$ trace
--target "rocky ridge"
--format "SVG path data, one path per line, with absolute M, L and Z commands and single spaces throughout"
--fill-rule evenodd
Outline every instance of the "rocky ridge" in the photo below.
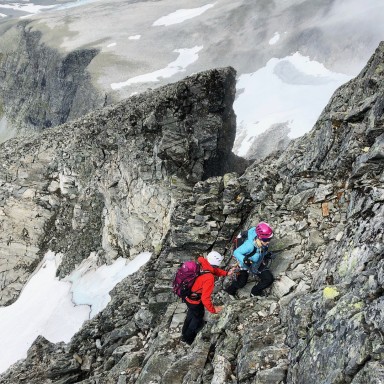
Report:
M 223 174 L 232 167 L 235 158 L 230 151 L 235 132 L 235 117 L 231 108 L 234 97 L 235 73 L 232 68 L 220 71 L 212 70 L 150 93 L 137 96 L 114 106 L 90 114 L 71 124 L 52 129 L 34 138 L 11 139 L 2 145 L 0 170 L 1 180 L 1 225 L 3 230 L 0 245 L 1 304 L 8 304 L 15 300 L 27 279 L 48 249 L 64 254 L 59 273 L 63 277 L 92 252 L 96 252 L 100 263 L 110 262 L 120 256 L 130 258 L 145 250 L 159 252 L 170 228 L 170 218 L 180 192 L 212 174 Z M 234 168 L 242 167 L 240 160 Z
M 29 350 L 27 359 L 16 364 L 0 377 L 3 383 L 283 383 L 379 383 L 384 381 L 383 317 L 383 274 L 384 127 L 383 120 L 384 98 L 384 46 L 383 42 L 359 76 L 339 89 L 334 95 L 311 132 L 290 144 L 286 150 L 251 165 L 241 177 L 234 173 L 217 172 L 217 162 L 210 172 L 200 172 L 207 176 L 172 185 L 179 187 L 163 243 L 148 264 L 135 276 L 129 276 L 113 290 L 111 302 L 106 309 L 84 325 L 68 344 L 52 344 L 40 336 Z M 227 264 L 231 264 L 230 239 L 240 230 L 262 219 L 270 222 L 275 229 L 275 237 L 271 246 L 276 255 L 272 267 L 276 280 L 266 297 L 257 300 L 248 297 L 252 281 L 240 293 L 240 298 L 234 302 L 220 290 L 228 281 L 218 281 L 215 301 L 226 306 L 220 315 L 208 316 L 206 325 L 192 346 L 187 347 L 179 342 L 180 330 L 186 307 L 171 294 L 170 287 L 173 274 L 179 262 L 212 248 L 226 253 Z M 184 174 L 177 181 L 186 179 Z

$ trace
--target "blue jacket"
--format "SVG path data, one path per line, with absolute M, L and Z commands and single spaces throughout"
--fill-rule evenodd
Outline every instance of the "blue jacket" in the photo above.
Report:
M 255 245 L 255 241 L 257 238 L 255 227 L 253 227 L 248 230 L 248 239 L 240 246 L 234 251 L 234 256 L 237 260 L 240 266 L 240 268 L 250 270 L 250 268 L 244 264 L 245 257 L 251 253 L 256 249 L 256 253 L 249 259 L 252 261 L 252 272 L 256 273 L 262 261 L 264 256 L 268 249 L 268 246 L 263 246 L 259 248 Z

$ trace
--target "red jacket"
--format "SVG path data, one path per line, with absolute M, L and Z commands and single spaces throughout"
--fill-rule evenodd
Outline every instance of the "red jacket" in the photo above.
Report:
M 198 261 L 201 266 L 201 271 L 208 271 L 211 273 L 204 273 L 197 277 L 192 287 L 192 292 L 201 293 L 201 300 L 196 301 L 186 298 L 186 302 L 187 301 L 192 304 L 198 304 L 201 302 L 210 313 L 216 313 L 211 297 L 214 287 L 214 276 L 225 276 L 229 273 L 221 269 L 212 267 L 211 265 L 204 257 L 200 256 L 198 259 Z

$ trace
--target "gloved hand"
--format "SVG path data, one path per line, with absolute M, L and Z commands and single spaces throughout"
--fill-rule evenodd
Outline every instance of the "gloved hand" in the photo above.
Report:
M 264 258 L 269 259 L 273 259 L 274 256 L 273 256 L 272 252 L 268 251 L 265 255 Z
M 252 263 L 252 262 L 249 258 L 245 258 L 243 264 L 244 262 L 244 265 L 248 266 L 246 267 L 251 267 Z
M 234 274 L 235 272 L 236 267 L 232 267 L 232 268 L 228 270 L 227 275 L 228 276 L 230 276 Z

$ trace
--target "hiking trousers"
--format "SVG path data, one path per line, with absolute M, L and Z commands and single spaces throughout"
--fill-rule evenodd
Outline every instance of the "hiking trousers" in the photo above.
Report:
M 185 302 L 188 308 L 187 315 L 183 325 L 182 332 L 182 340 L 188 344 L 192 344 L 197 334 L 203 327 L 205 323 L 204 318 L 205 311 L 204 306 L 201 302 L 198 304 L 193 304 Z
M 263 290 L 268 287 L 273 283 L 274 279 L 273 275 L 268 269 L 261 271 L 259 275 L 258 274 L 259 279 L 258 283 L 252 288 L 251 293 L 253 296 L 257 296 L 261 295 Z M 243 288 L 247 284 L 249 273 L 247 270 L 240 270 L 236 280 L 225 290 L 231 295 L 235 295 L 238 289 Z
M 266 270 L 261 271 L 259 275 L 258 275 L 260 280 L 259 281 L 252 289 L 251 291 L 251 295 L 255 296 L 259 296 L 262 295 L 262 291 L 272 285 L 272 284 L 274 280 L 273 274 L 269 271 L 271 270 L 266 269 Z

